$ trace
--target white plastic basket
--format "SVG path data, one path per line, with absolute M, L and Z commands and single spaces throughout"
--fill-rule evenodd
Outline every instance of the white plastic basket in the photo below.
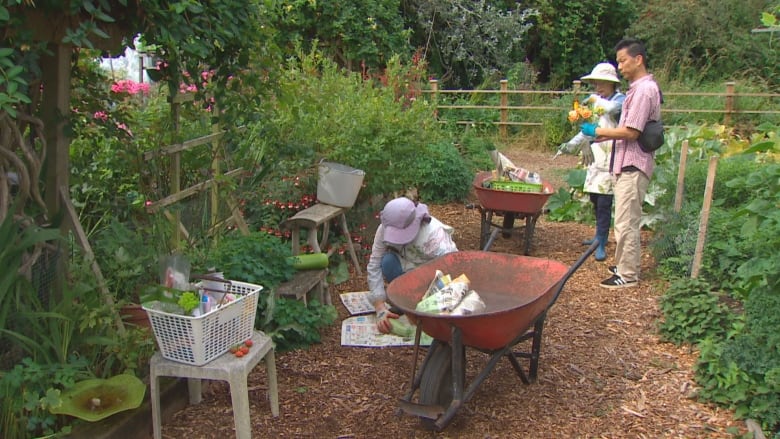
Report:
M 252 338 L 259 294 L 263 286 L 235 281 L 231 281 L 228 291 L 236 296 L 235 300 L 215 310 L 197 317 L 187 316 L 165 312 L 144 306 L 147 312 L 162 356 L 167 359 L 183 363 L 199 366 L 207 363 L 225 353 L 233 346 Z

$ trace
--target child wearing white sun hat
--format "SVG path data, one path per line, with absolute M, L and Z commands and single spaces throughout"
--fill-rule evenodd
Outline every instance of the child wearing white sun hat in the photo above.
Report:
M 596 232 L 593 238 L 584 240 L 583 245 L 589 245 L 597 240 L 599 244 L 594 254 L 594 258 L 599 261 L 606 260 L 606 246 L 612 221 L 613 183 L 609 168 L 613 146 L 612 140 L 598 142 L 579 131 L 573 138 L 559 147 L 559 151 L 563 153 L 575 153 L 580 150 L 582 154 L 582 164 L 588 168 L 583 191 L 589 194 L 596 218 Z M 600 63 L 595 66 L 590 74 L 585 75 L 581 79 L 594 86 L 595 92 L 584 101 L 593 108 L 603 108 L 603 113 L 599 118 L 598 125 L 602 127 L 615 127 L 619 118 L 625 95 L 619 91 L 618 87 L 620 83 L 615 67 L 608 63 Z

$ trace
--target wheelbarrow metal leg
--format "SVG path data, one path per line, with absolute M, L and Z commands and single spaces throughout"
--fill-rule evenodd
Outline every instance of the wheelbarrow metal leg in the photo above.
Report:
M 524 233 L 524 255 L 529 255 L 531 249 L 535 227 L 535 226 L 540 214 L 538 213 L 532 215 L 530 214 L 526 215 L 526 223 Z
M 524 384 L 531 384 L 536 382 L 538 371 L 538 365 L 540 357 L 542 331 L 545 317 L 544 314 L 535 322 L 533 331 L 529 331 L 520 341 L 524 341 L 530 338 L 532 341 L 531 352 L 511 352 L 506 355 L 515 370 L 520 377 Z M 519 357 L 529 361 L 528 373 L 526 374 L 525 370 L 518 360 Z
M 542 334 L 546 315 L 545 311 L 537 320 L 534 325 L 534 332 L 532 344 L 532 349 L 529 370 L 529 378 L 531 382 L 535 382 L 537 378 L 540 355 Z
M 492 219 L 493 215 L 493 211 L 488 209 L 480 208 L 481 223 L 480 228 L 480 248 L 484 248 L 488 239 L 491 234 Z
M 412 369 L 412 378 L 408 392 L 402 397 L 402 402 L 410 402 L 417 389 L 419 389 L 423 373 L 433 353 L 441 342 L 434 338 L 418 371 L 416 368 L 417 360 L 417 351 L 415 351 L 414 363 Z M 416 337 L 416 346 L 419 346 L 419 337 L 421 329 L 418 325 Z
M 499 350 L 492 353 L 488 361 L 480 372 L 471 382 L 465 392 L 464 397 L 464 403 L 470 400 L 477 389 L 494 369 L 503 356 L 507 355 L 511 348 L 511 344 Z
M 494 229 L 490 234 L 490 235 L 485 244 L 482 248 L 483 251 L 489 251 L 496 239 L 499 232 L 499 229 Z
M 446 410 L 435 422 L 436 429 L 440 431 L 447 426 L 464 402 L 464 375 L 465 371 L 464 356 L 464 347 L 462 341 L 462 332 L 460 328 L 452 325 L 451 332 L 452 374 L 453 380 L 452 384 L 453 388 L 453 398 Z

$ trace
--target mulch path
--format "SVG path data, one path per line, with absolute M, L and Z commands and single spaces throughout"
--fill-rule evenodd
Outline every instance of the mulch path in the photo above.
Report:
M 266 369 L 258 367 L 249 377 L 253 437 L 293 438 L 454 437 L 495 438 L 563 437 L 592 438 L 733 438 L 729 428 L 745 433 L 743 422 L 733 420 L 733 413 L 695 400 L 694 368 L 697 352 L 662 341 L 657 334 L 658 301 L 665 284 L 652 276 L 653 260 L 648 256 L 643 259 L 643 280 L 638 287 L 624 290 L 609 290 L 598 287 L 598 282 L 609 275 L 606 267 L 612 264 L 611 255 L 604 263 L 589 258 L 568 282 L 557 302 L 551 307 L 545 323 L 537 383 L 524 385 L 504 358 L 442 432 L 427 431 L 416 417 L 398 414 L 398 401 L 409 387 L 413 355 L 412 347 L 364 348 L 340 347 L 340 321 L 349 316 L 337 296 L 341 292 L 366 290 L 366 278 L 353 274 L 349 281 L 332 289 L 331 294 L 340 316 L 338 323 L 322 330 L 322 343 L 303 350 L 276 354 L 279 391 L 281 416 L 272 419 L 267 396 Z M 187 407 L 163 425 L 163 438 L 206 438 L 234 436 L 230 396 L 226 384 L 216 381 L 207 387 L 202 404 Z M 532 256 L 556 260 L 571 265 L 585 249 L 579 242 L 593 233 L 592 225 L 548 222 L 542 215 L 534 233 Z M 479 249 L 480 213 L 460 203 L 431 206 L 433 215 L 456 228 L 455 240 L 461 250 Z M 575 158 L 565 156 L 551 163 L 548 153 L 518 150 L 507 154 L 516 164 L 536 170 L 559 187 L 564 169 L 575 165 Z M 467 383 L 482 369 L 488 356 L 470 348 L 467 352 Z M 523 254 L 519 239 L 499 238 L 490 251 Z M 607 250 L 614 253 L 614 241 Z

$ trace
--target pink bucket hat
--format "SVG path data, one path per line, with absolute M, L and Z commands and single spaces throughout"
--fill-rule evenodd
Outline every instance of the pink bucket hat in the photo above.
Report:
M 390 244 L 401 245 L 407 244 L 414 240 L 420 228 L 422 219 L 430 215 L 426 204 L 419 203 L 416 205 L 413 201 L 405 197 L 401 197 L 389 201 L 385 206 L 380 215 L 381 222 L 384 227 L 384 240 Z

